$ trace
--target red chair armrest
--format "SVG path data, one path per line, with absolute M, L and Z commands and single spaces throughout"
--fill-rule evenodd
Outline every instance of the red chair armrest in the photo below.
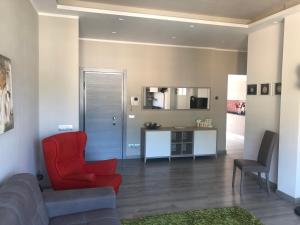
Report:
M 79 181 L 94 182 L 96 178 L 95 174 L 91 173 L 86 173 L 88 174 L 72 174 L 64 176 L 63 179 L 71 180 L 75 181 L 73 180 Z
M 84 166 L 84 171 L 87 173 L 92 173 L 96 175 L 114 175 L 116 172 L 117 164 L 117 160 L 115 159 L 111 159 L 113 160 L 107 160 L 91 162 L 86 162 L 86 164 Z

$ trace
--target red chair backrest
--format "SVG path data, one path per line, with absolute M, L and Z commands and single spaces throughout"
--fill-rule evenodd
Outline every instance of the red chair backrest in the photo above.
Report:
M 58 134 L 44 139 L 42 142 L 43 146 L 44 156 L 49 176 L 54 185 L 55 181 L 59 181 L 64 176 L 72 174 L 77 174 L 83 172 L 83 166 L 85 162 L 84 157 L 84 152 L 86 144 L 87 138 L 85 132 L 77 131 L 79 132 L 70 132 Z

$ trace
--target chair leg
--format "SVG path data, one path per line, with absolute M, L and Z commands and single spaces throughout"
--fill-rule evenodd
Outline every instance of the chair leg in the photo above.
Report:
M 258 183 L 260 188 L 262 188 L 261 176 L 261 172 L 258 172 Z
M 266 173 L 266 181 L 267 189 L 268 193 L 270 193 L 270 189 L 269 180 L 269 173 Z
M 236 167 L 234 164 L 233 171 L 232 184 L 232 188 L 234 188 L 235 184 L 236 171 Z
M 240 194 L 244 193 L 243 192 L 244 180 L 245 173 L 242 169 L 241 171 L 241 175 L 240 188 Z

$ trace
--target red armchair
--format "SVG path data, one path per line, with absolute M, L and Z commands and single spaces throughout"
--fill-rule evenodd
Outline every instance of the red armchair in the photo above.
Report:
M 84 154 L 87 138 L 85 132 L 79 132 L 69 132 L 55 135 L 47 138 L 42 141 L 45 161 L 48 173 L 54 190 L 89 188 L 109 186 L 113 187 L 117 194 L 122 179 L 120 175 L 116 173 L 117 161 L 116 159 L 91 162 L 86 162 L 84 159 Z

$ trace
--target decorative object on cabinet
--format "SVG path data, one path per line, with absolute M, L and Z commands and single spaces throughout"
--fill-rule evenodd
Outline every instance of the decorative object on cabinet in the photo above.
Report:
M 13 107 L 12 86 L 12 81 L 11 64 L 11 60 L 8 58 L 4 56 L 0 55 L 0 134 L 4 133 L 14 128 L 14 118 Z
M 268 83 L 262 83 L 264 84 L 260 84 L 260 95 L 270 95 L 270 84 Z
M 199 128 L 202 121 L 201 119 L 197 119 L 196 122 L 196 127 Z
M 202 119 L 198 119 L 197 118 L 196 123 L 197 128 L 213 128 L 213 121 L 212 119 L 208 119 L 200 120 Z
M 279 83 L 275 83 L 274 86 L 274 94 L 277 95 L 281 95 L 281 90 L 282 86 L 281 82 L 277 82 Z
M 248 84 L 247 87 L 247 95 L 257 95 L 257 84 Z
M 167 158 L 171 161 L 171 158 L 182 157 L 192 157 L 195 159 L 196 156 L 204 156 L 213 155 L 217 156 L 216 146 L 217 140 L 217 130 L 213 128 L 205 128 L 187 127 L 183 127 L 179 129 L 172 127 L 165 127 L 155 130 L 148 130 L 144 128 L 141 129 L 141 143 L 142 155 L 146 164 L 147 159 L 160 158 Z
M 152 130 L 155 130 L 161 127 L 161 125 L 154 122 L 148 122 L 144 124 L 145 128 Z

